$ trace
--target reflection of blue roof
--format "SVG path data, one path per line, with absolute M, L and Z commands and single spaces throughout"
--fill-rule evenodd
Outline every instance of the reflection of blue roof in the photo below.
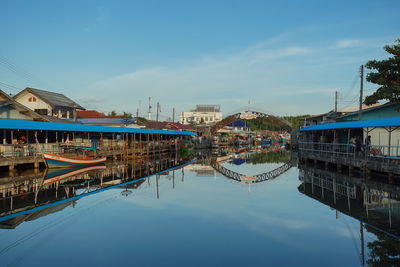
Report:
M 227 125 L 230 127 L 240 127 L 251 128 L 252 126 L 241 120 L 237 121 L 236 121 Z
M 10 129 L 33 130 L 40 130 L 63 131 L 88 132 L 119 133 L 144 133 L 157 134 L 184 135 L 197 135 L 194 133 L 183 131 L 155 130 L 153 129 L 144 129 L 121 127 L 102 126 L 96 125 L 90 125 L 70 123 L 60 123 L 44 122 L 32 121 L 16 120 L 0 119 L 0 129 Z
M 251 158 L 249 158 L 243 159 L 239 158 L 237 159 L 233 159 L 233 164 L 238 165 L 240 165 L 251 160 Z
M 340 129 L 359 128 L 386 127 L 396 127 L 400 126 L 400 117 L 396 117 L 392 118 L 380 119 L 373 120 L 357 121 L 345 122 L 331 123 L 316 125 L 309 126 L 301 129 L 298 131 L 310 131 L 319 130 Z

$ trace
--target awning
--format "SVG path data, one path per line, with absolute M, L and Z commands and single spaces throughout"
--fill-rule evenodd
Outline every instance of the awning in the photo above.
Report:
M 298 131 L 314 131 L 321 130 L 340 129 L 363 128 L 386 127 L 400 127 L 400 117 L 392 117 L 394 118 L 390 118 L 371 120 L 357 121 L 332 123 L 322 124 L 309 126 L 301 129 Z
M 104 126 L 94 125 L 90 125 L 71 123 L 62 123 L 42 122 L 34 121 L 16 120 L 0 119 L 0 129 L 29 130 L 41 130 L 60 131 L 83 132 L 111 133 L 131 133 L 154 134 L 177 135 L 198 135 L 195 133 L 184 131 L 176 131 L 162 130 L 148 129 L 138 128 L 118 127 Z

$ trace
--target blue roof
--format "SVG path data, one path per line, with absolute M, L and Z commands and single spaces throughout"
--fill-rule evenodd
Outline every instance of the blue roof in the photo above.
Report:
M 298 131 L 311 131 L 320 130 L 341 129 L 362 128 L 385 127 L 400 127 L 400 117 L 393 117 L 395 118 L 390 118 L 371 120 L 357 121 L 343 122 L 331 123 L 316 125 L 309 126 L 301 129 Z
M 42 122 L 34 121 L 16 120 L 0 119 L 0 129 L 10 129 L 33 130 L 40 130 L 63 131 L 85 132 L 112 133 L 139 133 L 148 134 L 146 133 L 155 134 L 182 135 L 196 135 L 195 133 L 183 131 L 179 131 L 159 130 L 138 128 L 118 127 L 105 126 L 93 125 L 77 124 L 73 123 L 62 123 Z
M 252 126 L 247 123 L 242 121 L 243 120 L 238 120 L 240 121 L 236 121 L 232 123 L 228 124 L 228 126 L 233 127 L 242 127 L 251 128 Z

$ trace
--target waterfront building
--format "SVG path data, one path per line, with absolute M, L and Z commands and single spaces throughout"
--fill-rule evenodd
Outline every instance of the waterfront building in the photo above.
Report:
M 373 105 L 366 109 L 363 109 L 362 114 L 362 120 L 369 120 L 380 119 L 396 117 L 400 117 L 400 104 L 396 103 L 391 103 L 390 102 L 380 105 Z M 356 111 L 350 112 L 345 114 L 338 118 L 338 121 L 355 121 L 359 120 L 359 114 L 357 109 Z
M 222 113 L 219 105 L 197 105 L 196 108 L 191 110 L 187 112 L 182 112 L 179 117 L 180 117 L 180 123 L 187 125 L 200 124 L 213 124 L 222 120 Z
M 309 126 L 328 123 L 333 123 L 339 121 L 341 121 L 343 116 L 345 116 L 348 114 L 357 114 L 357 119 L 355 120 L 358 120 L 358 114 L 359 106 L 351 106 L 347 107 L 339 108 L 336 113 L 334 110 L 321 114 L 307 117 L 303 118 L 304 122 L 303 125 L 304 127 Z M 375 104 L 371 105 L 362 105 L 363 113 L 366 112 L 371 109 L 374 108 L 381 106 L 380 104 Z M 369 118 L 372 119 L 379 119 L 377 118 Z M 393 116 L 386 116 L 389 117 L 395 117 Z
M 64 119 L 71 119 L 75 117 L 76 110 L 84 110 L 84 108 L 69 98 L 62 94 L 43 90 L 32 88 L 26 88 L 13 97 L 14 100 L 41 115 L 45 115 L 52 116 Z
M 0 91 L 0 119 L 4 119 L 25 120 L 48 121 L 49 120 L 45 117 L 37 113 L 23 105 L 17 102 L 11 97 L 7 94 L 1 90 Z
M 325 165 L 334 164 L 340 169 L 344 166 L 348 166 L 350 170 L 356 168 L 362 171 L 370 174 L 372 171 L 386 173 L 391 177 L 395 174 L 400 174 L 400 117 L 373 120 L 342 122 L 333 123 L 309 126 L 301 129 L 299 135 L 299 156 L 301 160 L 310 160 L 316 162 L 325 162 Z

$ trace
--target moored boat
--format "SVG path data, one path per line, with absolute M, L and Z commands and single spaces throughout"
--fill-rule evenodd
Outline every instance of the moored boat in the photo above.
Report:
M 49 171 L 46 175 L 44 179 L 43 186 L 64 180 L 65 180 L 71 177 L 85 173 L 91 171 L 102 170 L 106 169 L 106 165 L 93 165 L 95 166 L 91 166 L 83 167 L 79 166 L 74 168 L 70 168 L 60 169 Z
M 47 153 L 43 153 L 43 157 L 45 161 L 48 168 L 65 168 L 73 166 L 86 165 L 96 164 L 101 163 L 106 161 L 106 157 L 95 158 L 91 157 L 79 158 L 72 158 L 55 155 Z

